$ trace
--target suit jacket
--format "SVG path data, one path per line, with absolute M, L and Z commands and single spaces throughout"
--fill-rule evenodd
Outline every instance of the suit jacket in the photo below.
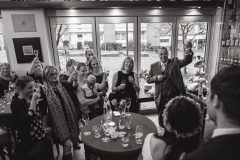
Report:
M 198 150 L 188 155 L 186 155 L 185 160 L 240 160 L 240 134 L 233 134 L 231 135 L 226 135 L 218 136 L 213 138 L 207 142 Z
M 147 82 L 150 83 L 155 83 L 155 102 L 157 107 L 158 107 L 162 99 L 162 97 L 167 97 L 167 99 L 169 99 L 177 95 L 181 94 L 185 94 L 185 89 L 182 75 L 180 69 L 185 66 L 192 62 L 193 52 L 192 55 L 188 54 L 183 58 L 185 59 L 180 60 L 177 58 L 168 59 L 166 70 L 164 76 L 166 77 L 162 80 L 158 82 L 157 77 L 158 75 L 162 75 L 161 68 L 161 62 L 159 61 L 151 65 L 149 73 L 149 75 L 147 78 Z

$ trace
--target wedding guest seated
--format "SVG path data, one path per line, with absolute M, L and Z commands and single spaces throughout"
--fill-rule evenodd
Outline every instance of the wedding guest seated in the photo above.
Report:
M 130 57 L 126 57 L 124 60 L 120 69 L 120 71 L 116 72 L 113 77 L 112 84 L 112 92 L 116 92 L 115 93 L 114 95 L 118 102 L 122 99 L 129 97 L 131 100 L 130 112 L 140 113 L 139 112 L 139 106 L 137 106 L 137 95 L 140 90 L 138 77 L 136 73 L 132 70 L 134 70 L 134 62 L 132 58 Z
M 47 128 L 45 128 L 42 122 L 42 117 L 46 114 L 46 110 L 38 105 L 40 102 L 40 91 L 33 92 L 35 85 L 33 79 L 29 76 L 22 76 L 17 79 L 16 84 L 17 89 L 19 90 L 19 94 L 16 94 L 13 98 L 11 104 L 11 108 L 15 125 L 18 132 L 18 140 L 16 145 L 15 158 L 18 160 L 54 160 L 51 140 L 45 136 L 51 131 Z
M 10 65 L 7 63 L 3 63 L 1 64 L 0 65 L 0 74 L 1 72 L 0 77 L 0 97 L 2 97 L 5 93 L 7 91 L 13 91 L 14 89 L 14 87 L 13 82 L 14 84 L 17 78 L 18 77 L 16 73 L 10 70 Z
M 182 96 L 177 96 L 169 101 L 166 105 L 163 114 L 163 123 L 165 128 L 165 132 L 160 135 L 153 133 L 148 134 L 145 139 L 142 150 L 142 156 L 138 159 L 149 160 L 158 160 L 162 159 L 167 160 L 178 160 L 182 158 L 185 154 L 194 151 L 199 145 L 200 140 L 201 120 L 201 113 L 200 106 L 196 105 L 194 101 L 189 98 Z
M 42 86 L 41 98 L 43 99 L 42 107 L 47 107 L 49 111 L 50 115 L 51 124 L 53 131 L 53 135 L 55 139 L 63 145 L 63 156 L 62 160 L 71 160 L 73 159 L 71 151 L 72 149 L 72 144 L 74 145 L 75 149 L 79 149 L 78 144 L 80 141 L 79 136 L 78 117 L 75 106 L 73 100 L 71 96 L 68 92 L 69 89 L 66 89 L 66 87 L 71 87 L 74 91 L 72 84 L 66 83 L 61 83 L 58 79 L 58 71 L 55 67 L 51 66 L 45 66 L 43 73 L 43 78 L 44 82 Z
M 219 71 L 213 78 L 210 85 L 210 93 L 208 97 L 207 104 L 207 111 L 209 116 L 216 124 L 217 128 L 213 132 L 212 138 L 201 147 L 195 152 L 186 156 L 186 160 L 240 160 L 240 154 L 239 150 L 240 146 L 240 66 L 231 66 L 233 67 L 226 68 Z
M 35 57 L 32 62 L 27 72 L 27 75 L 32 77 L 36 83 L 40 83 L 42 84 L 43 82 L 42 77 L 43 65 L 39 59 L 38 57 Z

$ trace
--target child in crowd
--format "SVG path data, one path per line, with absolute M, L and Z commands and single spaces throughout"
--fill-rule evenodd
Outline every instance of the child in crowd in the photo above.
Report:
M 91 119 L 99 115 L 98 113 L 100 112 L 100 107 L 99 103 L 98 103 L 100 99 L 98 94 L 97 91 L 98 87 L 96 83 L 96 78 L 95 76 L 90 74 L 91 75 L 88 75 L 86 80 L 86 84 L 83 85 L 82 90 L 84 93 L 85 100 L 86 99 L 97 99 L 97 102 L 92 104 L 88 105 L 90 111 L 89 116 L 90 120 Z

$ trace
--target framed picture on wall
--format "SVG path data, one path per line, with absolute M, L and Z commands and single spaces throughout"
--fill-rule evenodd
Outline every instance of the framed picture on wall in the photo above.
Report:
M 34 14 L 13 14 L 11 15 L 13 24 L 14 32 L 35 32 L 37 31 L 36 27 L 35 18 Z
M 35 50 L 39 51 L 38 52 L 38 56 L 40 61 L 43 62 L 42 50 L 41 49 L 40 37 L 31 37 L 27 38 L 13 38 L 13 42 L 16 55 L 17 62 L 20 63 L 31 63 L 35 56 L 34 51 Z

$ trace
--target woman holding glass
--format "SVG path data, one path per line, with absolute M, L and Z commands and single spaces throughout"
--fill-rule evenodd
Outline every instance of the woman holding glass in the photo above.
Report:
M 73 91 L 74 89 L 71 83 L 66 83 L 66 84 L 58 82 L 58 72 L 56 68 L 52 66 L 46 66 L 43 71 L 43 76 L 44 84 L 43 82 L 42 88 L 43 92 L 42 92 L 43 106 L 47 106 L 50 114 L 51 122 L 52 127 L 55 138 L 63 145 L 63 156 L 62 160 L 73 160 L 71 150 L 72 143 L 76 147 L 80 141 L 78 135 L 79 137 L 78 117 L 76 113 L 76 108 L 75 108 L 73 100 L 68 92 L 66 88 L 66 86 L 71 87 Z
M 102 71 L 102 68 L 100 62 L 97 57 L 94 56 L 90 58 L 89 63 L 89 68 L 88 72 L 96 77 L 96 81 L 97 91 L 98 95 L 101 99 L 99 103 L 100 105 L 100 110 L 99 115 L 103 114 L 103 110 L 104 96 L 106 96 L 106 94 L 109 88 L 107 78 L 109 74 Z
M 41 102 L 39 89 L 34 92 L 35 84 L 31 76 L 22 76 L 17 79 L 16 84 L 17 89 L 19 90 L 19 94 L 15 95 L 11 103 L 11 108 L 13 115 L 13 117 L 18 134 L 19 141 L 17 141 L 15 155 L 16 159 L 23 160 L 21 159 L 28 160 L 54 160 L 51 140 L 46 136 L 49 131 L 49 127 L 48 129 L 45 123 L 44 125 L 42 120 L 43 116 L 47 114 L 46 110 L 39 105 Z
M 77 65 L 76 69 L 78 72 L 78 78 L 77 83 L 78 81 L 78 87 L 76 91 L 76 94 L 78 99 L 80 103 L 80 110 L 82 114 L 82 121 L 85 125 L 88 122 L 89 118 L 88 113 L 89 115 L 90 111 L 88 107 L 88 105 L 89 101 L 85 99 L 84 94 L 82 90 L 83 86 L 86 84 L 87 72 L 87 67 L 85 63 L 81 62 L 80 61 Z M 92 103 L 94 103 L 93 101 Z M 90 103 L 91 105 L 91 102 Z
M 132 58 L 130 57 L 126 57 L 123 62 L 121 67 L 120 71 L 116 72 L 113 77 L 112 86 L 112 91 L 115 92 L 114 97 L 117 99 L 118 103 L 121 99 L 125 99 L 130 98 L 131 102 L 130 108 L 130 112 L 139 113 L 139 106 L 137 106 L 137 95 L 140 90 L 139 86 L 139 82 L 137 74 L 133 72 L 134 66 L 134 62 Z

